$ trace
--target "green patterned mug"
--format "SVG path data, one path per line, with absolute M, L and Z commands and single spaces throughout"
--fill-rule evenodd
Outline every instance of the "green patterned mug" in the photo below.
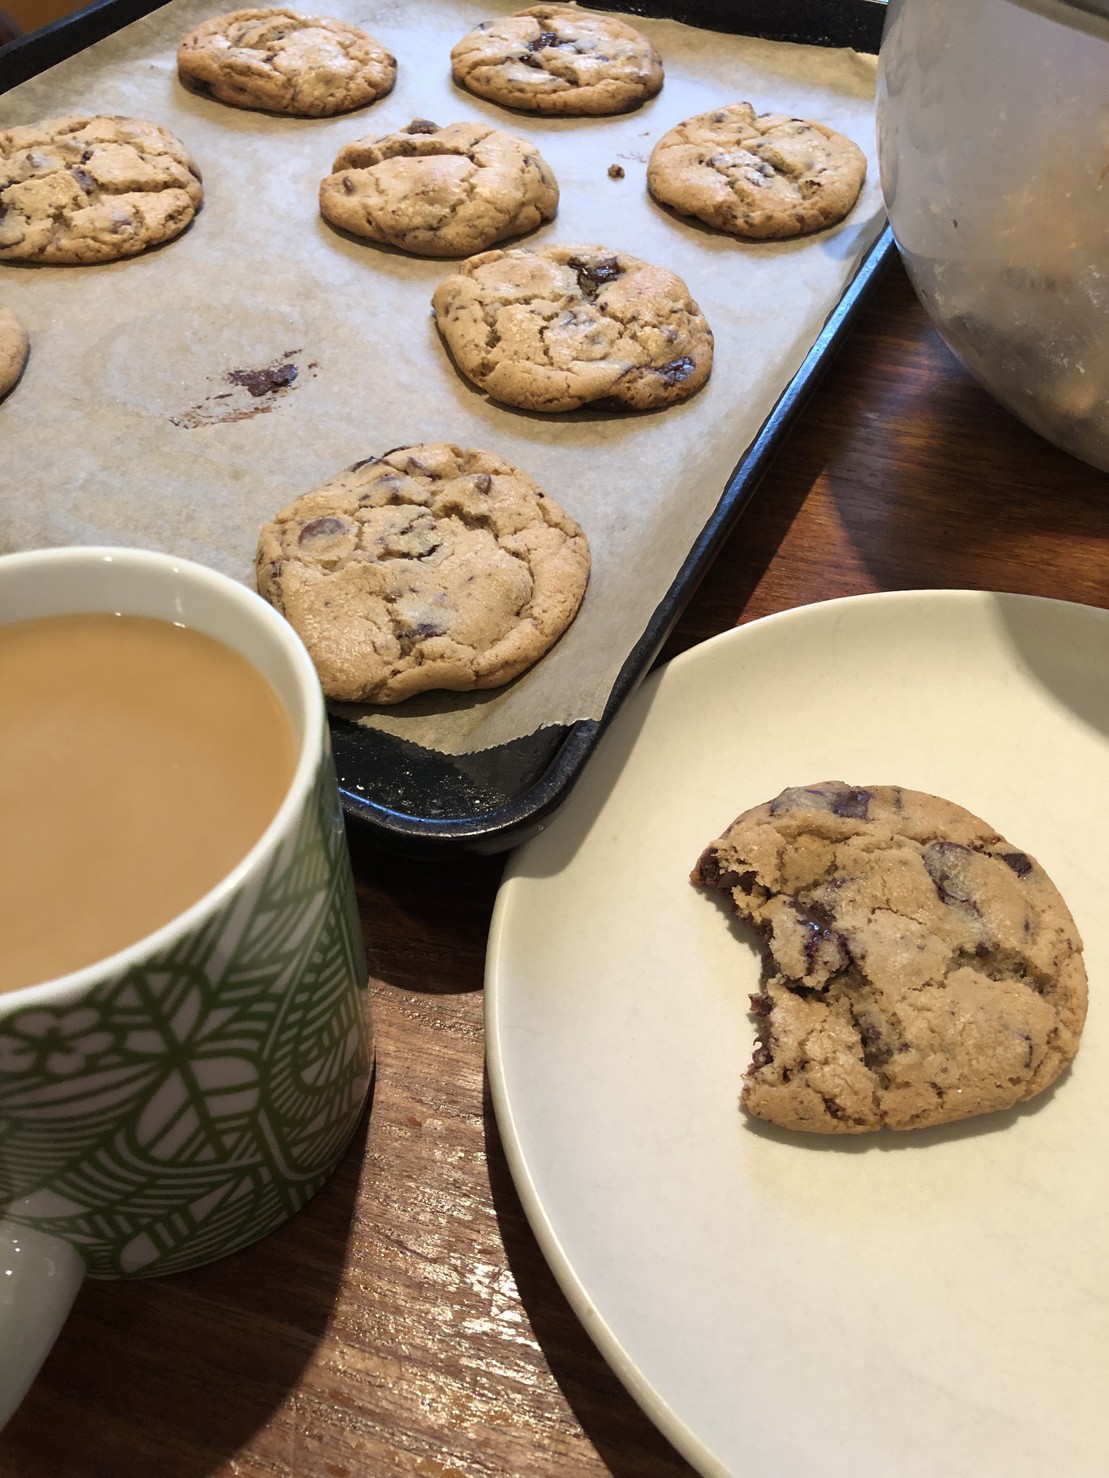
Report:
M 0 1426 L 20 1400 L 63 1322 L 83 1277 L 129 1277 L 174 1272 L 223 1256 L 266 1234 L 304 1205 L 329 1174 L 359 1121 L 369 1086 L 373 1053 L 365 964 L 321 691 L 309 657 L 285 620 L 247 588 L 204 567 L 163 555 L 129 549 L 57 549 L 0 557 L 0 624 L 48 615 L 104 611 L 161 618 L 194 627 L 233 646 L 270 680 L 290 718 L 297 754 L 294 777 L 273 822 L 241 863 L 198 903 L 145 939 L 101 962 L 52 981 L 0 994 L 0 1391 Z

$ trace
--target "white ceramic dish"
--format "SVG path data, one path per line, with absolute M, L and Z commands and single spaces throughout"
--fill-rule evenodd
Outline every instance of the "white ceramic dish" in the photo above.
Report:
M 1102 1477 L 1109 1452 L 1109 917 L 1109 611 L 1026 597 L 939 590 L 866 596 L 797 609 L 732 631 L 684 655 L 648 681 L 625 707 L 551 829 L 511 858 L 491 929 L 486 988 L 487 1055 L 498 1121 L 520 1194 L 543 1250 L 587 1330 L 646 1411 L 702 1473 L 750 1478 Z M 740 928 L 686 880 L 701 847 L 739 812 L 786 787 L 831 778 L 857 784 L 896 783 L 945 795 L 975 811 L 1040 860 L 1064 891 L 1086 940 L 1092 1005 L 1077 1063 L 1052 1091 L 1023 1109 L 943 1129 L 828 1140 L 751 1127 L 736 1102 L 753 1038 L 746 997 L 758 985 L 758 954 Z

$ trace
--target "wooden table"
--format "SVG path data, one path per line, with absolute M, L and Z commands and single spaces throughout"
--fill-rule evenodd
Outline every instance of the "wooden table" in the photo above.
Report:
M 330 1184 L 292 1222 L 252 1248 L 201 1271 L 146 1283 L 87 1285 L 49 1361 L 0 1443 L 3 1478 L 183 1478 L 281 1475 L 290 1478 L 469 1478 L 473 1475 L 671 1478 L 692 1472 L 625 1394 L 571 1313 L 530 1234 L 505 1164 L 483 1076 L 482 981 L 485 936 L 502 866 L 497 858 L 422 865 L 376 854 L 355 843 L 354 853 L 376 1009 L 378 1070 L 372 1113 Z M 666 647 L 668 657 L 724 629 L 799 604 L 866 591 L 943 586 L 1026 592 L 1109 606 L 1109 479 L 1038 439 L 985 396 L 944 349 L 895 263 L 888 272 Z

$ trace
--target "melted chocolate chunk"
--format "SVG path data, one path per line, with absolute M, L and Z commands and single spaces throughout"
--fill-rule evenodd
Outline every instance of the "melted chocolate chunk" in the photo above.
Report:
M 892 1050 L 885 1042 L 878 1026 L 868 1018 L 861 1018 L 858 1023 L 865 1067 L 873 1071 L 889 1062 L 894 1054 Z
M 347 526 L 340 518 L 329 516 L 324 516 L 311 520 L 305 524 L 300 531 L 297 542 L 301 544 L 322 536 L 329 536 L 344 532 Z
M 771 814 L 775 815 L 815 805 L 846 819 L 867 819 L 872 793 L 864 789 L 854 789 L 841 784 L 814 787 L 786 789 L 771 804 Z
M 802 925 L 804 932 L 803 948 L 807 967 L 806 973 L 811 973 L 817 965 L 817 949 L 822 943 L 833 944 L 844 965 L 851 959 L 844 938 L 833 926 L 832 915 L 815 900 L 805 904 L 792 900 L 793 907 Z
M 566 264 L 576 272 L 580 289 L 586 298 L 595 299 L 602 287 L 616 280 L 624 274 L 615 257 L 610 257 L 591 262 L 572 256 Z
M 830 808 L 834 814 L 844 818 L 857 819 L 867 819 L 869 804 L 872 797 L 871 793 L 863 789 L 846 789 L 837 793 L 831 803 Z
M 404 637 L 411 639 L 423 639 L 444 634 L 446 627 L 441 623 L 429 621 L 422 621 L 409 626 L 403 633 Z
M 289 386 L 297 378 L 298 372 L 297 366 L 290 363 L 254 369 L 232 370 L 225 377 L 228 382 L 244 387 L 252 397 L 258 397 Z
M 962 844 L 949 841 L 930 842 L 923 850 L 922 857 L 925 868 L 933 882 L 940 900 L 946 904 L 958 904 L 980 913 L 977 903 L 970 890 L 970 886 L 964 875 L 964 859 L 973 854 L 971 849 Z
M 698 879 L 704 885 L 719 891 L 729 891 L 738 887 L 746 894 L 750 894 L 756 882 L 756 875 L 754 871 L 737 872 L 732 869 L 723 868 L 717 855 L 710 851 L 705 854 L 698 864 Z
M 683 356 L 659 367 L 656 372 L 669 384 L 679 384 L 693 372 L 695 367 L 693 360 L 687 356 Z

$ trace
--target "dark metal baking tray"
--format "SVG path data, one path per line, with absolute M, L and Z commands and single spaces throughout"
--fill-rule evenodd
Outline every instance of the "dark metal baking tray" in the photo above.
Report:
M 739 461 L 668 591 L 622 665 L 600 719 L 544 726 L 528 736 L 472 754 L 447 755 L 333 715 L 332 737 L 345 814 L 351 828 L 391 850 L 426 856 L 463 852 L 498 852 L 518 845 L 543 829 L 570 791 L 610 721 L 647 672 L 712 559 L 755 492 L 773 456 L 847 332 L 867 292 L 896 248 L 888 228 L 876 240 L 806 357 Z M 706 28 L 776 40 L 845 47 L 876 54 L 886 11 L 880 0 L 661 0 L 601 8 L 637 15 L 663 17 Z M 0 93 L 160 7 L 146 0 L 101 0 L 72 16 L 0 48 Z

